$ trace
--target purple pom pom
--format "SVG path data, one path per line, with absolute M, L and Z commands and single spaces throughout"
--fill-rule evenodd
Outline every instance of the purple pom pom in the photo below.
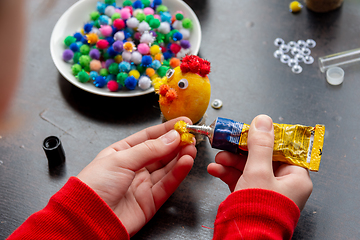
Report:
M 190 47 L 190 42 L 187 40 L 181 40 L 180 42 L 180 46 L 185 49 L 191 48 Z
M 89 54 L 89 56 L 93 59 L 94 59 L 98 60 L 100 57 L 100 53 L 98 49 L 92 49 Z
M 69 61 L 73 58 L 74 54 L 73 51 L 69 50 L 71 49 L 66 49 L 63 53 L 63 60 L 65 61 Z
M 105 67 L 108 68 L 109 68 L 110 65 L 115 62 L 113 59 L 107 59 L 105 62 Z
M 122 52 L 123 50 L 123 42 L 121 41 L 115 41 L 112 46 L 114 50 L 118 52 Z

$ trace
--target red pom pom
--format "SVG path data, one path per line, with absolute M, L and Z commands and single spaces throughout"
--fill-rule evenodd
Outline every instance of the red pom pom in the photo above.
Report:
M 107 85 L 108 89 L 112 92 L 118 91 L 119 85 L 118 87 L 118 83 L 114 80 L 110 80 Z
M 182 64 L 181 62 L 180 68 L 182 72 L 182 73 L 186 73 L 190 71 L 189 65 L 185 62 L 183 62 Z
M 167 101 L 171 102 L 175 99 L 177 98 L 177 94 L 175 89 L 171 88 L 167 91 L 165 98 L 166 96 Z
M 125 26 L 125 22 L 121 19 L 118 19 L 114 20 L 113 24 L 115 28 L 117 28 L 119 30 L 123 29 Z
M 96 45 L 97 47 L 97 48 L 101 49 L 105 49 L 109 46 L 109 42 L 103 39 L 102 39 L 98 41 Z
M 170 50 L 175 54 L 176 54 L 181 50 L 181 46 L 175 43 L 172 43 L 170 47 Z
M 165 53 L 167 51 L 166 47 L 162 46 L 161 45 L 161 49 L 162 53 Z
M 164 84 L 160 86 L 159 89 L 159 94 L 163 96 L 165 96 L 167 92 L 170 88 L 170 86 L 166 84 Z
M 205 77 L 210 71 L 210 62 L 202 59 L 197 56 L 193 55 L 186 55 L 182 60 L 180 67 L 183 73 L 185 73 L 191 71 L 192 73 L 196 73 L 203 77 Z
M 210 62 L 209 62 L 205 60 L 204 59 L 203 63 L 200 68 L 199 74 L 203 77 L 204 77 L 208 74 L 210 73 Z

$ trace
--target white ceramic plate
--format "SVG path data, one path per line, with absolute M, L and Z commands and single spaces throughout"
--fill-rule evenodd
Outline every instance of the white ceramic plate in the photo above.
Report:
M 50 46 L 51 55 L 56 67 L 59 71 L 69 82 L 82 89 L 89 92 L 100 95 L 114 97 L 130 97 L 142 95 L 153 92 L 153 87 L 145 91 L 137 88 L 134 90 L 120 90 L 117 92 L 110 92 L 106 87 L 102 88 L 97 88 L 91 83 L 81 83 L 72 75 L 71 66 L 72 65 L 62 60 L 62 54 L 65 49 L 64 40 L 68 35 L 72 35 L 80 29 L 84 24 L 90 20 L 90 13 L 96 10 L 96 5 L 99 0 L 80 0 L 70 7 L 60 18 L 56 24 L 51 35 Z M 201 41 L 201 29 L 199 21 L 190 7 L 184 2 L 180 0 L 162 0 L 163 4 L 168 7 L 171 14 L 178 10 L 182 11 L 185 17 L 190 18 L 193 22 L 193 28 L 191 32 L 191 36 L 189 40 L 191 45 L 191 54 L 197 54 L 199 50 Z M 119 0 L 116 5 L 120 5 Z

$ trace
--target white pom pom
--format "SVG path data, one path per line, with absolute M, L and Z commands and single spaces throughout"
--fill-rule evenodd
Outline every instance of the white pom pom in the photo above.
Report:
M 167 22 L 161 22 L 160 27 L 159 26 L 158 31 L 164 34 L 165 34 L 169 33 L 171 29 L 170 28 L 170 24 Z
M 147 32 L 146 32 L 141 36 L 140 41 L 141 43 L 145 43 L 150 44 L 154 42 L 154 38 L 151 33 Z
M 190 37 L 190 31 L 187 29 L 183 28 L 178 31 L 183 35 L 183 39 L 188 40 Z
M 129 18 L 126 22 L 126 25 L 130 28 L 134 28 L 138 27 L 139 23 L 139 21 L 134 17 Z
M 151 29 L 149 25 L 146 21 L 142 21 L 138 26 L 138 31 L 141 32 L 149 31 Z
M 101 33 L 99 29 L 95 27 L 93 27 L 91 31 L 93 33 L 97 34 L 99 37 L 101 34 Z
M 143 90 L 149 89 L 151 86 L 151 82 L 150 78 L 146 77 L 147 76 L 144 76 L 140 77 L 140 78 L 138 82 L 138 86 Z
M 191 51 L 190 48 L 186 49 L 182 48 L 176 55 L 177 58 L 181 59 L 187 55 L 185 54 L 190 54 Z
M 115 12 L 115 7 L 110 5 L 106 7 L 105 10 L 105 14 L 109 17 L 111 18 L 112 16 L 116 11 Z
M 125 39 L 125 36 L 123 31 L 119 31 L 115 33 L 114 38 L 115 40 L 122 41 Z
M 174 22 L 172 25 L 174 29 L 176 29 L 180 30 L 182 27 L 182 21 L 177 20 L 175 21 Z
M 132 53 L 127 51 L 123 51 L 122 55 L 123 61 L 125 61 L 130 62 L 132 57 Z
M 139 13 L 143 13 L 143 10 L 139 8 L 133 11 L 133 16 L 136 17 Z
M 142 54 L 137 51 L 133 51 L 135 52 L 132 52 L 131 61 L 135 64 L 140 64 L 142 59 Z

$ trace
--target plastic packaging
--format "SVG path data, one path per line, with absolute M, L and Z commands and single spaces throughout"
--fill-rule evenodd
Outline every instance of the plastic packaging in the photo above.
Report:
M 319 67 L 321 72 L 325 72 L 328 68 L 349 65 L 360 61 L 360 48 L 359 48 L 351 50 L 342 52 L 329 55 L 323 57 L 319 57 Z
M 344 79 L 344 70 L 342 68 L 338 67 L 332 67 L 327 70 L 326 75 L 327 82 L 332 85 L 338 85 L 342 83 Z
M 274 123 L 274 135 L 275 133 L 273 156 L 273 161 L 279 161 L 303 167 L 313 171 L 318 171 L 321 159 L 325 129 L 325 125 L 317 125 L 313 127 L 298 125 L 280 124 Z M 191 132 L 199 133 L 208 137 L 213 148 L 224 150 L 235 153 L 248 153 L 247 142 L 248 132 L 250 125 L 224 118 L 219 117 L 210 126 L 205 126 L 187 125 L 186 128 Z

